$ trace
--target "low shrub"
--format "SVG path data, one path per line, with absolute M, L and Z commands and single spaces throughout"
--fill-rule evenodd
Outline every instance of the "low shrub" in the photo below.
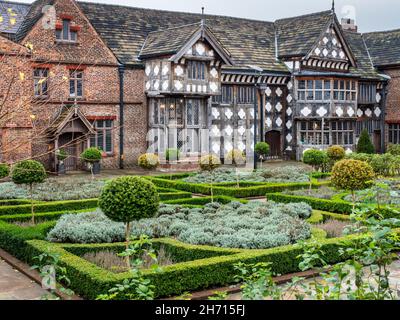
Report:
M 283 204 L 252 202 L 245 204 L 237 202 L 232 202 L 226 205 L 218 203 L 210 203 L 201 208 L 190 209 L 179 206 L 162 206 L 158 218 L 145 219 L 132 223 L 132 234 L 136 236 L 147 235 L 152 238 L 173 237 L 190 244 L 211 245 L 219 247 L 257 249 L 273 247 L 294 243 L 299 240 L 310 238 L 310 226 L 303 220 L 311 216 L 311 208 L 304 204 Z M 124 240 L 124 231 L 123 224 L 111 222 L 100 212 L 63 216 L 48 236 L 50 241 L 80 243 L 118 242 Z
M 202 156 L 199 161 L 199 165 L 202 171 L 212 171 L 216 169 L 221 166 L 221 162 L 219 158 L 217 156 L 210 154 L 208 155 Z
M 313 170 L 318 170 L 322 168 L 323 166 L 327 161 L 327 156 L 326 152 L 319 150 L 315 149 L 311 149 L 306 151 L 305 151 L 303 155 L 303 162 L 313 167 L 315 169 Z
M 370 136 L 367 130 L 365 128 L 361 133 L 357 146 L 357 153 L 373 154 L 375 153 L 375 149 L 373 144 L 372 143 Z
M 266 196 L 268 200 L 269 200 L 281 203 L 299 203 L 303 202 L 309 204 L 313 209 L 318 210 L 337 213 L 349 215 L 352 211 L 352 204 L 348 202 L 344 201 L 336 201 L 323 199 L 319 199 L 311 197 L 301 196 L 286 195 L 279 193 L 268 193 Z
M 389 144 L 387 150 L 388 153 L 394 156 L 400 156 L 400 144 Z
M 166 153 L 166 160 L 169 161 L 178 161 L 180 158 L 180 150 L 178 149 L 169 148 L 168 150 L 167 148 L 165 155 Z
M 330 161 L 334 162 L 339 161 L 344 159 L 346 155 L 346 153 L 343 147 L 341 146 L 332 146 L 327 149 L 327 155 Z
M 236 166 L 241 166 L 245 164 L 246 162 L 246 157 L 245 157 L 243 152 L 239 150 L 235 149 L 234 149 L 230 151 L 225 155 L 224 162 L 226 164 L 230 164 Z
M 158 156 L 159 155 L 147 153 L 140 156 L 138 160 L 138 165 L 143 169 L 149 170 L 153 170 L 157 168 L 160 164 L 160 160 Z
M 9 166 L 6 164 L 4 164 L 0 163 L 0 179 L 2 179 L 9 176 L 10 172 Z

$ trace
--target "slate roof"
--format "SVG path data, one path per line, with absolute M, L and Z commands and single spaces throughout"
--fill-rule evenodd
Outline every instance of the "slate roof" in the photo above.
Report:
M 373 64 L 369 56 L 369 54 L 361 33 L 352 32 L 348 31 L 344 31 L 344 35 L 351 50 L 356 60 L 357 68 L 350 67 L 350 72 L 355 75 L 359 76 L 363 78 L 380 78 L 380 77 Z
M 55 0 L 38 0 L 34 2 L 30 5 L 30 8 L 28 13 L 27 13 L 23 22 L 18 29 L 18 30 L 15 36 L 16 41 L 20 41 L 25 38 L 25 37 L 28 33 L 33 27 L 40 19 L 43 15 L 42 10 L 44 6 L 53 4 Z
M 14 2 L 8 2 L 0 1 L 0 15 L 2 18 L 2 22 L 0 22 L 0 33 L 11 34 L 15 34 L 21 25 L 25 18 L 29 10 L 30 6 L 29 4 L 18 3 Z M 9 21 L 12 19 L 15 19 L 15 24 L 13 24 Z
M 164 30 L 156 31 L 149 33 L 146 39 L 143 47 L 140 52 L 140 57 L 156 55 L 171 54 L 177 53 L 192 37 L 200 28 L 200 23 L 177 27 Z
M 363 35 L 370 54 L 375 66 L 380 67 L 394 65 L 400 65 L 400 29 L 395 30 L 379 32 L 366 33 Z
M 78 2 L 80 7 L 99 34 L 121 63 L 129 65 L 142 66 L 143 62 L 139 58 L 140 54 L 144 56 L 163 53 L 175 53 L 178 47 L 182 46 L 196 31 L 201 19 L 205 19 L 207 26 L 226 50 L 231 54 L 233 65 L 224 69 L 248 69 L 249 64 L 263 68 L 266 72 L 288 73 L 286 65 L 281 61 L 276 59 L 276 54 L 281 58 L 285 57 L 304 56 L 310 51 L 326 28 L 335 16 L 331 10 L 278 20 L 274 23 L 270 22 L 214 15 L 208 15 L 138 8 L 118 5 Z M 351 68 L 351 74 L 363 77 L 370 78 L 379 76 L 371 63 L 370 52 L 374 65 L 378 66 L 387 64 L 400 63 L 400 30 L 385 32 L 379 32 L 362 35 L 358 33 L 344 32 L 345 37 L 355 57 L 358 68 Z M 17 41 L 23 39 L 36 22 L 41 18 L 43 6 L 53 4 L 55 0 L 38 0 L 29 5 L 1 1 L 10 6 L 20 7 L 25 19 L 20 25 L 12 30 Z M 276 51 L 275 40 L 278 44 Z M 368 53 L 366 45 L 370 48 Z
M 147 36 L 150 32 L 163 30 L 200 23 L 203 16 L 199 14 L 146 9 L 106 4 L 77 2 L 87 16 L 94 27 L 117 57 L 122 63 L 139 65 L 143 63 L 137 59 Z M 211 15 L 204 15 L 207 25 L 226 50 L 231 54 L 235 68 L 244 68 L 248 65 L 255 65 L 272 72 L 288 72 L 287 68 L 282 62 L 275 60 L 275 39 L 274 24 L 269 22 Z
M 278 57 L 286 57 L 303 56 L 307 54 L 317 42 L 324 31 L 333 18 L 333 14 L 331 10 L 278 20 L 275 23 L 278 45 Z

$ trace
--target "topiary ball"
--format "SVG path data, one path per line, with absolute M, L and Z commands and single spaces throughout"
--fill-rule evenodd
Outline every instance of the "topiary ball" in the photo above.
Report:
M 119 222 L 128 223 L 132 221 L 153 217 L 157 214 L 159 206 L 159 196 L 155 185 L 151 182 L 145 179 L 138 177 L 121 177 L 108 182 L 103 189 L 99 199 L 99 207 L 108 218 L 114 221 Z
M 13 167 L 11 177 L 14 183 L 19 184 L 24 184 L 41 183 L 45 180 L 47 175 L 44 166 L 40 162 L 33 160 L 26 160 L 18 163 Z
M 158 156 L 159 155 L 147 153 L 140 156 L 138 160 L 138 165 L 143 169 L 149 170 L 156 169 L 160 164 L 160 160 Z
M 343 160 L 346 156 L 346 152 L 344 148 L 340 146 L 330 146 L 327 151 L 327 155 L 330 160 L 337 161 Z
M 6 164 L 0 164 L 0 179 L 2 179 L 8 176 L 9 176 L 10 170 L 9 171 L 9 166 Z
M 102 153 L 98 148 L 94 147 L 86 149 L 84 152 L 81 153 L 80 157 L 83 161 L 91 163 L 99 162 L 102 158 Z
M 246 160 L 246 159 L 242 151 L 235 149 L 234 149 L 230 151 L 225 155 L 225 164 L 232 164 L 236 166 L 240 166 L 245 164 Z
M 201 170 L 206 171 L 211 171 L 221 166 L 221 162 L 219 158 L 217 156 L 210 154 L 208 155 L 206 155 L 200 158 L 199 163 Z
M 374 177 L 374 172 L 371 166 L 364 161 L 352 160 L 343 160 L 336 163 L 333 168 L 332 173 L 331 180 L 333 185 L 338 188 L 344 190 L 352 191 L 357 190 L 362 190 L 368 188 L 370 184 Z
M 315 149 L 311 149 L 306 151 L 305 151 L 303 155 L 303 162 L 314 167 L 318 166 L 322 166 L 325 162 L 327 158 L 327 156 L 325 152 L 320 150 Z
M 270 151 L 270 145 L 264 142 L 260 142 L 255 145 L 255 151 L 258 156 L 260 156 L 264 157 L 268 156 Z

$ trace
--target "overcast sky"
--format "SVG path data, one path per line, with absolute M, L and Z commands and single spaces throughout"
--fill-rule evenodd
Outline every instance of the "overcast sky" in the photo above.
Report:
M 281 18 L 299 15 L 330 9 L 332 0 L 224 0 L 144 0 L 85 0 L 88 2 L 97 2 L 126 5 L 131 6 L 178 11 L 193 12 L 201 12 L 201 6 L 205 7 L 206 13 L 211 14 L 225 15 L 271 21 Z M 400 28 L 400 0 L 336 0 L 336 11 L 339 17 L 355 17 L 360 31 L 363 32 L 394 29 Z M 14 0 L 14 1 L 31 3 L 33 0 Z

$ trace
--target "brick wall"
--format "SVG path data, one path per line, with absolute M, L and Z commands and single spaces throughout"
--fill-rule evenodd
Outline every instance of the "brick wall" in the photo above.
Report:
M 385 138 L 386 144 L 390 143 L 389 142 L 389 123 L 394 123 L 392 122 L 400 123 L 400 68 L 396 69 L 392 69 L 383 71 L 392 78 L 389 82 L 387 98 L 386 109 L 386 119 L 387 125 L 386 123 Z

